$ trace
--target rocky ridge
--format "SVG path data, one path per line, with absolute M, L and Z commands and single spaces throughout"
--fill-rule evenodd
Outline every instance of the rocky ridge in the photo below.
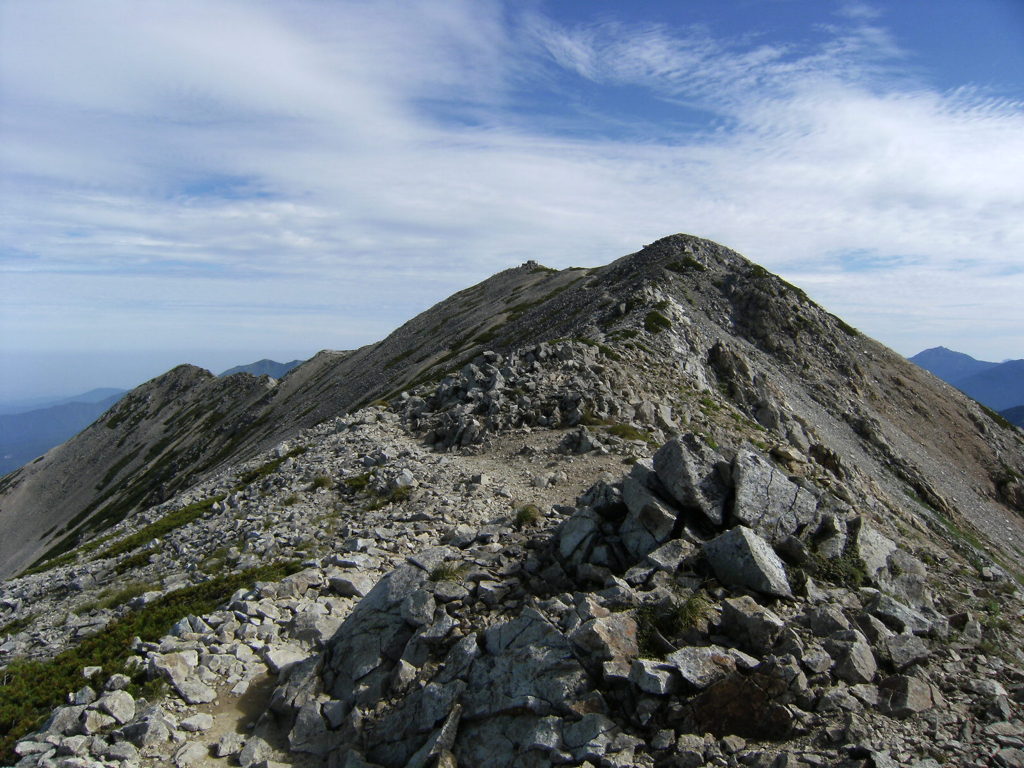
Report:
M 867 397 L 889 366 L 889 351 L 846 331 L 819 309 L 803 307 L 794 322 L 771 302 L 719 288 L 689 302 L 672 280 L 650 284 L 647 251 L 605 269 L 640 292 L 589 315 L 574 314 L 571 339 L 481 352 L 451 375 L 395 395 L 388 404 L 331 419 L 110 528 L 102 541 L 83 544 L 41 571 L 4 583 L 0 621 L 14 628 L 0 652 L 41 662 L 174 593 L 276 560 L 289 563 L 290 577 L 240 588 L 215 610 L 179 617 L 169 634 L 135 642 L 128 661 L 89 674 L 43 727 L 16 747 L 20 765 L 337 765 L 849 766 L 1018 765 L 1024 762 L 1022 608 L 1011 534 L 997 563 L 974 539 L 1000 514 L 1013 527 L 1004 489 L 936 477 L 937 453 L 974 447 L 906 446 L 913 418 L 880 419 L 901 405 Z M 778 321 L 805 327 L 814 321 L 822 348 L 813 386 L 789 383 L 780 366 L 802 368 L 809 350 L 763 332 Z M 1006 462 L 1019 462 L 1019 438 L 968 407 L 945 417 L 985 424 L 984 442 Z M 669 239 L 678 273 L 706 273 L 681 259 L 707 258 L 698 240 Z M 731 318 L 728 335 L 705 321 L 714 312 Z M 147 678 L 166 681 L 168 692 L 136 687 Z M 803 301 L 788 289 L 769 283 L 783 301 Z M 841 352 L 850 339 L 864 352 L 854 360 Z M 907 378 L 898 387 L 922 395 Z

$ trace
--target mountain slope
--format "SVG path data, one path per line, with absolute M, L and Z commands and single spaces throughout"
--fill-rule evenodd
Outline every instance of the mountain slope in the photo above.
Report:
M 303 362 L 302 360 L 295 360 L 285 363 L 281 363 L 268 359 L 263 359 L 256 362 L 245 365 L 235 366 L 221 373 L 220 376 L 224 377 L 239 373 L 246 373 L 257 376 L 265 375 L 277 379 L 283 378 L 289 372 Z
M 1023 761 L 1024 598 L 1012 578 L 1022 578 L 1024 437 L 960 393 L 813 304 L 801 291 L 715 243 L 677 234 L 602 268 L 554 272 L 529 264 L 454 295 L 376 345 L 350 353 L 322 353 L 278 384 L 242 374 L 224 379 L 183 366 L 135 391 L 96 426 L 114 435 L 70 441 L 116 455 L 128 445 L 159 445 L 172 434 L 184 474 L 162 473 L 160 459 L 124 466 L 126 488 L 161 481 L 139 500 L 117 496 L 122 520 L 99 507 L 77 546 L 3 583 L 0 758 L 31 768 L 74 754 L 75 762 L 152 760 L 161 764 L 207 764 L 211 745 L 244 765 L 517 766 L 824 765 L 1015 765 Z M 91 468 L 83 458 L 12 478 L 4 503 L 20 484 L 76 478 L 68 470 Z M 361 398 L 376 404 L 326 418 L 316 411 Z M 149 687 L 144 705 L 129 684 L 166 680 L 166 694 Z M 102 664 L 101 676 L 82 689 L 82 668 Z M 193 413 L 219 404 L 219 418 Z
M 127 514 L 141 501 L 156 501 L 227 462 L 242 460 L 326 419 L 381 398 L 392 399 L 416 383 L 436 381 L 488 349 L 502 352 L 556 338 L 583 338 L 616 354 L 641 352 L 626 386 L 631 401 L 694 410 L 679 387 L 683 381 L 691 392 L 720 387 L 740 413 L 802 451 L 833 451 L 842 456 L 850 474 L 874 477 L 895 500 L 911 492 L 951 521 L 978 527 L 1014 561 L 1024 556 L 1024 537 L 1018 516 L 1006 527 L 1005 504 L 1024 509 L 1024 494 L 1016 477 L 1024 472 L 1019 435 L 1006 433 L 973 402 L 821 309 L 798 290 L 721 245 L 679 234 L 666 238 L 605 267 L 556 271 L 531 263 L 506 271 L 448 298 L 402 326 L 381 342 L 347 353 L 323 352 L 301 365 L 275 387 L 249 376 L 213 381 L 207 372 L 170 373 L 135 391 L 101 421 L 52 456 L 3 481 L 0 509 L 5 528 L 15 519 L 47 520 L 33 528 L 35 545 L 27 537 L 5 551 L 3 573 L 25 565 L 47 548 L 72 546 L 86 525 L 96 529 Z M 94 487 L 107 475 L 117 478 L 116 489 Z M 150 396 L 169 409 L 164 414 Z
M 0 474 L 7 474 L 78 433 L 120 399 L 122 393 L 117 393 L 95 402 L 76 401 L 21 413 L 0 415 Z
M 990 408 L 999 411 L 1024 404 L 1024 358 L 1005 362 L 990 368 L 957 380 L 954 385 L 966 394 Z
M 998 363 L 977 360 L 968 355 L 939 346 L 934 348 L 927 349 L 909 358 L 910 361 L 929 371 L 948 383 L 954 383 L 959 380 L 997 366 Z

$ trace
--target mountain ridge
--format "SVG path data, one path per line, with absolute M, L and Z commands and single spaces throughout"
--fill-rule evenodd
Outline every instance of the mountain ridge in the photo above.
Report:
M 0 657 L 13 658 L 0 686 L 0 710 L 14 727 L 0 745 L 30 768 L 72 753 L 77 761 L 212 765 L 211 752 L 249 766 L 269 761 L 298 766 L 653 766 L 928 765 L 936 757 L 961 764 L 1010 766 L 1024 757 L 1018 716 L 1024 689 L 1024 600 L 1014 578 L 1024 578 L 1024 437 L 962 394 L 814 304 L 798 289 L 720 245 L 676 234 L 601 268 L 553 271 L 529 262 L 458 293 L 361 351 L 321 353 L 280 382 L 244 374 L 223 378 L 183 365 L 139 388 L 57 455 L 2 483 L 0 507 L 42 480 L 107 480 L 97 505 L 38 543 L 68 541 L 4 584 Z M 167 694 L 131 687 L 164 680 Z M 82 667 L 104 666 L 85 688 Z
M 947 511 L 953 508 L 947 498 L 969 493 L 939 470 L 937 462 L 958 461 L 977 488 L 987 486 L 986 503 L 1019 503 L 1017 486 L 1000 483 L 1002 460 L 984 439 L 957 445 L 945 438 L 950 430 L 970 437 L 989 418 L 961 396 L 955 412 L 947 407 L 935 424 L 914 412 L 915 398 L 894 381 L 910 380 L 916 392 L 935 388 L 898 356 L 818 307 L 797 289 L 717 243 L 674 234 L 600 268 L 552 270 L 532 262 L 502 272 L 443 301 L 403 325 L 383 340 L 350 352 L 320 352 L 276 384 L 243 374 L 215 383 L 174 374 L 186 365 L 147 384 L 147 395 L 127 397 L 86 433 L 116 437 L 105 452 L 87 448 L 88 438 L 0 481 L 0 509 L 7 518 L 53 507 L 63 497 L 62 521 L 39 514 L 35 533 L 55 529 L 32 553 L 57 552 L 72 546 L 86 527 L 122 518 L 144 499 L 153 502 L 229 460 L 240 461 L 330 417 L 382 398 L 393 398 L 414 383 L 438 379 L 487 348 L 503 353 L 524 342 L 591 336 L 607 346 L 615 326 L 643 312 L 643 332 L 658 340 L 659 302 L 669 302 L 700 320 L 670 334 L 700 349 L 690 368 L 706 363 L 732 398 L 751 414 L 761 413 L 771 427 L 796 436 L 805 428 L 791 418 L 780 418 L 786 398 L 799 398 L 799 409 L 830 425 L 855 456 L 864 451 L 857 444 L 866 441 L 871 462 L 896 466 L 898 482 L 909 482 L 915 493 Z M 54 473 L 93 478 L 72 497 L 55 495 L 65 482 L 41 482 L 51 461 L 65 467 Z M 169 405 L 180 394 L 201 385 L 219 390 L 218 406 L 202 408 L 203 395 L 196 394 L 181 406 Z M 759 374 L 744 364 L 737 340 L 761 351 L 766 367 Z M 26 542 L 11 542 L 1 559 L 10 573 L 14 550 L 24 559 Z M 105 457 L 87 471 L 69 469 L 85 454 Z M 117 490 L 88 491 L 111 473 L 118 478 Z M 815 371 L 807 389 L 794 390 L 792 376 Z M 170 409 L 158 421 L 147 399 L 154 395 Z M 128 437 L 132 428 L 146 422 L 149 438 Z M 875 403 L 868 407 L 865 397 L 874 386 Z M 701 334 L 687 340 L 686 330 L 699 327 Z

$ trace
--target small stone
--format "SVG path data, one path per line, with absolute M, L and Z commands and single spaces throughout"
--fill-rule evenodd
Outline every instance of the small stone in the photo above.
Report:
M 207 730 L 211 728 L 214 722 L 213 716 L 207 713 L 199 713 L 185 719 L 180 722 L 180 728 L 185 731 L 190 732 L 198 732 Z
M 200 765 L 205 760 L 209 753 L 207 747 L 197 742 L 190 742 L 185 744 L 176 751 L 173 758 L 176 768 L 193 768 Z
M 679 687 L 674 676 L 676 673 L 674 668 L 663 663 L 644 659 L 635 659 L 632 664 L 628 679 L 643 692 L 658 695 L 665 695 L 673 692 Z
M 245 745 L 245 740 L 243 736 L 234 732 L 230 732 L 222 735 L 216 743 L 214 747 L 214 753 L 217 757 L 222 758 L 238 754 Z

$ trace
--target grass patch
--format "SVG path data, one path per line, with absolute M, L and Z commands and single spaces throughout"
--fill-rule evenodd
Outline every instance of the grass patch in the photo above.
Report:
M 463 563 L 445 562 L 435 567 L 431 572 L 428 577 L 430 581 L 452 581 L 461 582 L 468 569 L 467 565 Z
M 343 483 L 346 488 L 355 491 L 363 490 L 367 487 L 372 476 L 372 472 L 366 472 L 343 479 Z
M 298 561 L 281 561 L 174 591 L 143 607 L 111 622 L 103 630 L 46 661 L 13 660 L 0 677 L 0 762 L 11 766 L 19 759 L 12 750 L 17 740 L 39 727 L 56 707 L 64 703 L 66 693 L 82 686 L 81 670 L 84 666 L 101 665 L 104 675 L 127 671 L 125 667 L 135 637 L 151 642 L 165 635 L 176 622 L 185 616 L 209 613 L 227 600 L 237 589 L 250 586 L 257 581 L 277 581 L 302 568 Z
M 156 550 L 147 548 L 143 550 L 125 558 L 118 562 L 114 569 L 117 574 L 122 575 L 131 570 L 142 567 L 149 564 L 150 557 L 154 554 Z
M 867 573 L 865 565 L 859 556 L 854 552 L 852 547 L 848 546 L 839 558 L 828 558 L 816 553 L 811 553 L 808 569 L 812 576 L 826 582 L 851 589 L 857 589 L 863 586 L 867 581 Z
M 220 494 L 172 512 L 112 545 L 98 555 L 99 559 L 115 557 L 149 543 L 175 529 L 194 521 L 208 512 L 214 504 L 224 499 L 226 495 Z
M 543 517 L 541 510 L 535 504 L 527 504 L 517 509 L 513 519 L 513 523 L 515 527 L 520 529 L 536 525 Z
M 693 272 L 702 272 L 707 270 L 706 266 L 691 256 L 684 256 L 682 259 L 669 262 L 665 264 L 665 268 L 679 274 L 685 274 Z
M 413 492 L 411 486 L 398 486 L 385 493 L 377 493 L 370 490 L 370 499 L 365 508 L 369 511 L 374 511 L 394 503 L 399 503 L 408 500 Z
M 121 588 L 112 588 L 103 592 L 94 600 L 81 606 L 81 612 L 87 613 L 96 610 L 104 610 L 118 607 L 147 592 L 156 590 L 156 585 L 139 582 L 135 582 Z
M 711 613 L 711 604 L 701 592 L 693 591 L 684 599 L 676 603 L 666 610 L 663 605 L 644 605 L 634 610 L 634 617 L 638 626 L 638 643 L 641 657 L 662 658 L 685 632 L 706 623 Z
M 652 436 L 649 432 L 639 429 L 628 424 L 620 423 L 612 425 L 608 430 L 608 433 L 621 439 L 648 442 L 652 441 Z
M 654 334 L 659 333 L 671 327 L 672 324 L 670 320 L 656 310 L 652 310 L 645 316 L 644 323 L 644 327 L 647 332 Z
M 0 637 L 4 637 L 16 634 L 27 628 L 36 619 L 36 614 L 32 613 L 11 621 L 1 626 L 0 627 Z
M 311 485 L 310 490 L 327 489 L 333 489 L 335 485 L 334 481 L 331 477 L 324 475 L 318 475 L 313 478 Z

